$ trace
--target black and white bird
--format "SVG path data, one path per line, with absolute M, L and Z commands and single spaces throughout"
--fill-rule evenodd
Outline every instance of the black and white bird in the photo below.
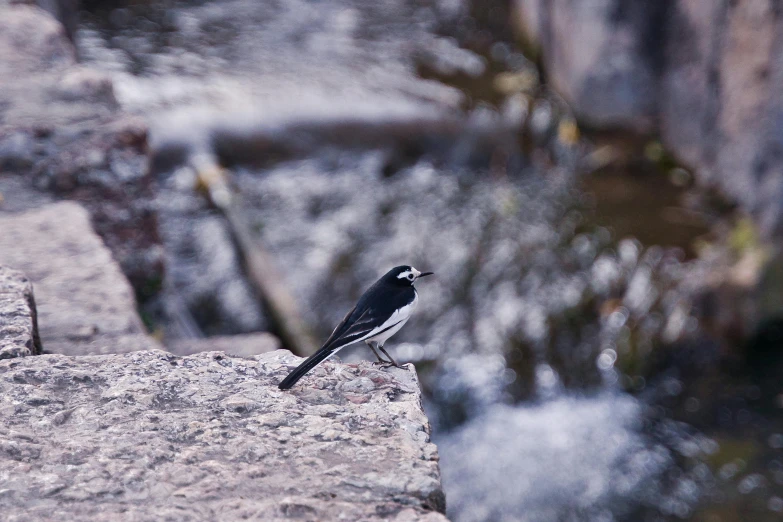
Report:
M 281 390 L 289 389 L 308 372 L 343 348 L 357 342 L 363 341 L 373 350 L 380 363 L 398 366 L 396 362 L 384 349 L 385 342 L 402 328 L 409 319 L 417 305 L 418 297 L 414 284 L 418 278 L 432 275 L 434 272 L 421 272 L 411 266 L 399 266 L 392 269 L 383 276 L 362 295 L 356 305 L 343 319 L 320 349 L 308 358 L 289 374 L 279 385 Z M 377 348 L 390 360 L 383 360 L 378 353 Z

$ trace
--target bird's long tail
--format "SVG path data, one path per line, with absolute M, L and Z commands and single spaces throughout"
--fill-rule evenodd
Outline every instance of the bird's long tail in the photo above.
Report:
M 279 389 L 284 390 L 288 389 L 295 385 L 301 378 L 316 366 L 335 352 L 332 350 L 327 350 L 323 348 L 310 356 L 295 369 L 278 385 Z

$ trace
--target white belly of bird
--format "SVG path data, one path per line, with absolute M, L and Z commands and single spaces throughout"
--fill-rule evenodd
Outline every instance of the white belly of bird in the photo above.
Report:
M 418 294 L 416 293 L 413 301 L 409 304 L 395 311 L 392 315 L 384 324 L 377 328 L 378 334 L 370 334 L 363 340 L 370 341 L 374 341 L 383 346 L 386 341 L 400 330 L 410 318 L 418 302 Z
M 404 319 L 394 326 L 388 330 L 377 335 L 366 339 L 368 341 L 372 341 L 376 342 L 380 345 L 383 346 L 386 341 L 400 330 L 404 326 L 408 319 Z

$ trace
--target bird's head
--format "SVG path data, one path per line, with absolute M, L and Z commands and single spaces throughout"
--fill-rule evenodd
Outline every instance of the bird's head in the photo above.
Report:
M 406 265 L 393 268 L 382 277 L 384 283 L 400 286 L 413 286 L 414 282 L 419 278 L 434 274 L 431 272 L 421 272 L 413 267 Z

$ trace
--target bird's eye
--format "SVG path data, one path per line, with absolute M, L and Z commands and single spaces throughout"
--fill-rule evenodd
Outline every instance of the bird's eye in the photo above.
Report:
M 414 277 L 413 274 L 409 274 L 408 277 L 409 280 L 413 281 Z

